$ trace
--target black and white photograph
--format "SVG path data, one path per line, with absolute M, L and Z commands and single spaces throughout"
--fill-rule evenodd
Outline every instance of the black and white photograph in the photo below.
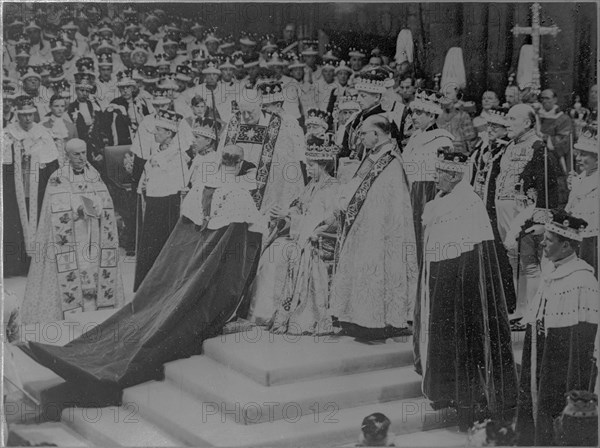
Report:
M 2 1 L 2 265 L 2 397 L 0 446 L 121 447 L 389 447 L 598 446 L 599 322 L 598 242 L 600 205 L 598 162 L 598 1 L 497 2 L 309 1 L 286 2 L 134 1 Z

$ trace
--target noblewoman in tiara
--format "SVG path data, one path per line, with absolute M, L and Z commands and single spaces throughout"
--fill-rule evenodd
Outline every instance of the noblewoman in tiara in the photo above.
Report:
M 335 224 L 331 226 L 321 226 L 335 199 L 338 185 L 337 180 L 332 176 L 339 147 L 333 144 L 333 135 L 327 134 L 320 136 L 310 135 L 307 140 L 306 159 L 311 180 L 299 197 L 293 201 L 287 210 L 275 209 L 271 214 L 273 221 L 273 230 L 261 258 L 256 277 L 251 288 L 251 300 L 248 319 L 277 333 L 304 334 L 316 334 L 331 332 L 331 323 L 328 317 L 327 301 L 329 289 L 329 274 L 332 268 L 336 229 Z

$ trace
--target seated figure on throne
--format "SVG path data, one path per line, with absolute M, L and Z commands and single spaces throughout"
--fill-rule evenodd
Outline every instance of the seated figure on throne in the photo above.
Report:
M 295 334 L 319 334 L 331 332 L 332 328 L 328 311 L 329 277 L 333 260 L 336 235 L 336 225 L 322 225 L 335 200 L 338 182 L 332 175 L 338 148 L 332 143 L 333 135 L 322 136 L 309 135 L 305 152 L 311 179 L 300 196 L 293 201 L 286 211 L 277 206 L 271 208 L 272 230 L 263 250 L 256 277 L 250 289 L 251 300 L 248 320 L 260 325 L 266 325 L 272 332 Z

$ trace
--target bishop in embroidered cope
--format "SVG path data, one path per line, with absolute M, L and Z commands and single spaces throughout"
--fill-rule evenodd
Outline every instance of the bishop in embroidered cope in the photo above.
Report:
M 337 245 L 338 265 L 331 287 L 330 302 L 330 312 L 346 332 L 370 339 L 388 338 L 407 327 L 412 315 L 418 274 L 414 230 L 408 186 L 397 147 L 391 136 L 391 125 L 385 117 L 375 116 L 366 119 L 360 131 L 362 140 L 369 152 L 352 180 L 342 187 L 336 209 L 342 220 L 342 229 Z
M 86 160 L 86 145 L 81 139 L 72 139 L 65 145 L 69 163 L 58 170 L 50 177 L 43 204 L 35 243 L 38 250 L 32 258 L 24 299 L 21 308 L 22 324 L 42 323 L 62 320 L 72 313 L 107 308 L 120 308 L 124 303 L 124 295 L 120 272 L 118 235 L 112 200 L 106 187 L 99 174 Z

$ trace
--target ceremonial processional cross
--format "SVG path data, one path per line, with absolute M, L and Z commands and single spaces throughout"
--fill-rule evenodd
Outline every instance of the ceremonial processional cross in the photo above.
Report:
M 530 35 L 532 36 L 533 59 L 533 89 L 541 89 L 539 66 L 540 58 L 540 36 L 545 35 L 551 35 L 554 37 L 561 31 L 555 24 L 550 27 L 540 27 L 540 13 L 541 5 L 536 2 L 531 6 L 532 16 L 532 22 L 530 27 L 525 27 L 517 26 L 513 27 L 512 31 L 515 36 L 523 34 Z
M 539 66 L 540 60 L 540 36 L 545 35 L 551 35 L 555 38 L 560 30 L 555 24 L 550 27 L 540 27 L 540 13 L 541 5 L 536 2 L 531 6 L 532 16 L 532 22 L 530 27 L 524 27 L 516 26 L 511 30 L 516 37 L 521 34 L 532 35 L 532 66 L 533 64 L 532 84 L 531 89 L 539 91 L 541 87 Z M 545 187 L 546 209 L 548 209 L 548 172 L 547 145 L 545 151 Z

